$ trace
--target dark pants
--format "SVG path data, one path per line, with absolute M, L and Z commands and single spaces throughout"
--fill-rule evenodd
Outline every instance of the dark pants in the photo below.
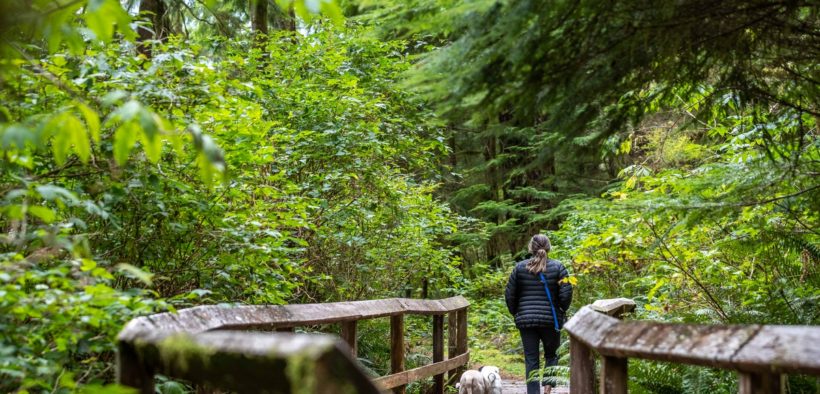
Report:
M 539 394 L 542 382 L 539 382 L 540 364 L 539 350 L 540 344 L 543 344 L 545 361 L 546 367 L 556 366 L 558 363 L 558 357 L 556 353 L 560 343 L 560 331 L 555 331 L 553 327 L 536 327 L 532 328 L 523 328 L 519 329 L 523 345 L 525 360 L 525 367 L 527 379 L 527 394 Z M 556 382 L 552 379 L 543 379 L 543 385 L 557 386 Z

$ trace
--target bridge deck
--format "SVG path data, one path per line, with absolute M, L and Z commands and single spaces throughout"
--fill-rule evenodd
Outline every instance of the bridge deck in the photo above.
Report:
M 522 381 L 515 381 L 505 380 L 503 386 L 503 394 L 526 394 L 526 384 Z M 553 388 L 552 394 L 569 394 L 569 387 L 562 386 Z

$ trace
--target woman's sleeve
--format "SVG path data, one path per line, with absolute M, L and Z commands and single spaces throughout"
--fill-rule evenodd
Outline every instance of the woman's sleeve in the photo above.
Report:
M 517 298 L 517 271 L 515 267 L 514 267 L 510 275 L 505 291 L 505 299 L 508 310 L 512 315 L 516 315 L 518 301 Z
M 567 311 L 570 306 L 572 299 L 573 288 L 570 282 L 564 279 L 569 277 L 568 271 L 566 269 L 562 264 L 561 266 L 561 270 L 559 274 L 559 305 L 562 310 Z

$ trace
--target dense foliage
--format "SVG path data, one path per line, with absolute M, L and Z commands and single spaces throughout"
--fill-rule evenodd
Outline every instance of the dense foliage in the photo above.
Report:
M 555 1 L 475 2 L 439 0 L 417 0 L 410 2 L 360 2 L 377 17 L 363 17 L 385 36 L 405 36 L 445 45 L 423 57 L 407 83 L 435 103 L 449 124 L 450 163 L 459 175 L 448 180 L 446 196 L 457 212 L 482 219 L 484 225 L 460 235 L 463 258 L 479 272 L 489 260 L 503 273 L 481 276 L 477 293 L 481 299 L 497 297 L 510 261 L 525 258 L 525 244 L 531 234 L 546 227 L 554 237 L 555 256 L 570 264 L 579 279 L 581 305 L 603 297 L 630 296 L 639 302 L 638 316 L 655 320 L 735 323 L 816 324 L 820 321 L 820 276 L 818 238 L 818 80 L 818 9 L 808 2 L 720 1 L 638 2 Z M 735 384 L 730 375 L 699 369 L 637 364 L 631 372 L 634 391 L 695 392 L 707 388 L 730 392 Z M 498 302 L 483 304 L 495 318 L 480 322 L 512 349 L 520 346 Z M 801 392 L 804 380 L 791 379 L 794 391 Z
M 500 296 L 513 261 L 525 258 L 529 236 L 545 230 L 577 286 L 575 308 L 600 298 L 626 296 L 639 302 L 636 317 L 663 321 L 720 323 L 820 324 L 818 95 L 819 9 L 808 2 L 686 0 L 673 2 L 395 0 L 293 1 L 73 0 L 11 1 L 0 3 L 0 226 L 0 390 L 31 392 L 113 391 L 113 336 L 133 316 L 199 304 L 318 302 L 400 296 L 436 297 L 462 293 L 470 298 L 473 361 L 496 364 L 511 373 L 523 375 L 519 338 Z M 631 362 L 630 389 L 636 392 L 736 392 L 732 374 L 700 368 Z M 375 373 L 387 372 L 386 321 L 373 321 L 360 326 L 360 358 Z M 409 366 L 429 362 L 428 321 L 408 319 Z M 788 382 L 791 392 L 815 390 L 818 382 L 793 376 Z M 566 347 L 561 347 L 562 365 L 547 372 L 566 378 Z M 180 389 L 177 383 L 161 381 L 160 392 Z
M 168 308 L 212 302 L 273 303 L 366 299 L 403 294 L 427 282 L 441 289 L 456 283 L 455 258 L 441 241 L 456 228 L 455 216 L 432 197 L 438 158 L 443 149 L 439 130 L 424 125 L 428 110 L 391 84 L 409 64 L 401 52 L 403 44 L 366 38 L 354 28 L 348 29 L 316 26 L 307 38 L 287 32 L 273 34 L 261 44 L 240 30 L 234 38 L 215 36 L 192 44 L 176 38 L 154 43 L 150 60 L 136 52 L 134 43 L 106 37 L 102 40 L 78 38 L 79 52 L 56 45 L 51 53 L 13 43 L 5 62 L 2 94 L 3 188 L 3 243 L 0 310 L 2 390 L 71 389 L 76 384 L 111 382 L 113 338 L 124 322 L 137 315 Z M 84 18 L 94 31 L 92 4 Z M 106 2 L 102 7 L 119 8 L 118 2 Z

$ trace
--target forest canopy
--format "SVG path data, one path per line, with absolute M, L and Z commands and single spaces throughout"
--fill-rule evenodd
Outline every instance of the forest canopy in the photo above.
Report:
M 436 298 L 462 294 L 472 301 L 470 325 L 477 339 L 469 345 L 478 363 L 520 364 L 518 335 L 501 295 L 513 263 L 527 258 L 526 244 L 534 233 L 547 233 L 553 242 L 550 256 L 566 264 L 578 289 L 571 311 L 600 298 L 629 297 L 639 304 L 634 318 L 662 321 L 737 324 L 820 324 L 819 191 L 820 9 L 811 2 L 685 0 L 673 2 L 632 1 L 302 0 L 11 0 L 0 3 L 0 226 L 0 392 L 116 391 L 113 369 L 116 333 L 132 317 L 204 304 L 284 304 L 397 297 Z M 738 391 L 731 373 L 700 368 L 630 362 L 630 391 L 639 392 Z M 388 370 L 384 341 L 389 327 L 377 324 L 362 331 L 372 344 L 360 349 L 360 360 L 376 375 Z M 817 389 L 817 380 L 793 376 L 788 383 L 793 392 Z M 186 383 L 160 379 L 159 392 L 186 390 Z M 566 379 L 566 366 L 548 372 Z M 430 356 L 421 352 L 409 357 L 419 363 Z M 409 389 L 423 392 L 424 381 Z

